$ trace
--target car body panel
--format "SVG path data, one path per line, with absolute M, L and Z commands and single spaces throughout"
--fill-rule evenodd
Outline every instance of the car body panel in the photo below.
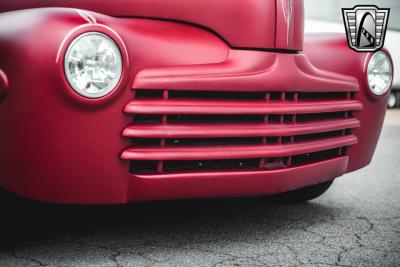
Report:
M 21 0 L 17 1 L 11 0 L 4 0 L 0 2 L 0 12 L 45 7 L 68 7 L 89 10 L 116 17 L 137 17 L 183 21 L 189 23 L 193 23 L 211 29 L 228 41 L 232 46 L 241 47 L 273 48 L 275 37 L 275 0 L 217 0 L 219 1 L 210 0 L 190 1 L 189 5 L 187 0 L 118 0 L 114 1 L 104 0 L 93 1 L 89 0 L 76 0 L 72 1 L 58 0 Z
M 358 137 L 359 144 L 349 149 L 349 154 L 352 161 L 349 161 L 348 172 L 356 170 L 369 164 L 372 159 L 377 143 L 372 140 L 378 140 L 380 135 L 386 112 L 386 108 L 389 92 L 382 97 L 378 97 L 371 93 L 368 85 L 367 76 L 367 66 L 372 53 L 359 53 L 349 49 L 346 43 L 346 38 L 343 34 L 337 33 L 306 34 L 304 46 L 304 51 L 312 64 L 318 68 L 339 73 L 345 75 L 351 75 L 357 79 L 360 87 L 364 90 L 362 94 L 357 94 L 357 98 L 364 106 L 363 112 L 357 112 L 356 117 L 362 122 L 360 127 L 354 130 L 354 134 Z M 385 48 L 385 52 L 390 53 Z M 324 57 L 319 56 L 323 53 Z M 354 71 L 358 69 L 361 71 Z
M 227 196 L 254 196 L 283 192 L 327 181 L 364 166 L 371 160 L 382 125 L 387 95 L 377 98 L 370 95 L 365 79 L 366 64 L 371 54 L 354 52 L 348 48 L 344 36 L 329 35 L 306 38 L 304 52 L 294 51 L 287 45 L 285 51 L 262 51 L 233 48 L 217 35 L 200 27 L 177 22 L 136 18 L 119 18 L 93 12 L 64 8 L 44 8 L 17 11 L 0 14 L 0 63 L 3 97 L 0 101 L 0 185 L 10 191 L 22 196 L 46 202 L 76 204 L 114 204 L 148 200 Z M 292 126 L 298 130 L 319 133 L 324 130 L 355 128 L 349 133 L 316 142 L 295 144 L 281 143 L 272 149 L 264 145 L 254 148 L 240 144 L 232 154 L 208 145 L 197 152 L 189 145 L 179 150 L 133 150 L 131 137 L 127 132 L 134 121 L 133 113 L 174 114 L 179 113 L 214 114 L 279 113 L 283 123 L 284 115 L 305 112 L 319 113 L 346 110 L 354 111 L 354 117 L 341 121 L 329 120 L 329 125 L 313 124 L 306 128 L 298 122 Z M 123 76 L 113 93 L 98 99 L 87 99 L 75 93 L 66 81 L 63 68 L 63 55 L 74 38 L 87 31 L 99 31 L 111 37 L 121 50 L 124 64 Z M 130 172 L 130 158 L 135 157 L 162 160 L 197 158 L 200 152 L 202 158 L 263 157 L 271 154 L 287 156 L 291 153 L 307 153 L 338 146 L 349 146 L 349 151 L 330 159 L 321 159 L 316 162 L 279 169 L 261 170 L 227 170 L 200 172 L 193 171 L 145 175 Z M 180 100 L 181 106 L 168 97 L 168 90 L 244 93 L 270 92 L 265 95 L 271 98 L 276 93 L 281 99 L 275 103 L 250 100 L 190 101 Z M 287 100 L 285 95 L 304 94 L 322 93 L 345 95 L 345 99 L 305 102 L 295 97 Z M 164 90 L 161 100 L 147 100 L 148 108 L 135 95 L 137 90 Z M 221 125 L 203 125 L 204 133 Z M 287 31 L 282 31 L 282 41 L 287 37 Z

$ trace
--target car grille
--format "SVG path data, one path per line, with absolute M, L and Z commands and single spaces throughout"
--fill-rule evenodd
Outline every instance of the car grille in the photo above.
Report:
M 130 161 L 130 172 L 134 174 L 144 174 L 186 172 L 253 170 L 270 170 L 294 167 L 345 155 L 348 147 L 358 142 L 351 129 L 358 128 L 360 124 L 354 115 L 356 111 L 362 109 L 362 104 L 355 100 L 355 92 L 235 92 L 201 91 L 151 90 L 135 90 L 134 99 L 125 106 L 124 112 L 134 119 L 122 132 L 123 138 L 131 138 L 131 145 L 122 152 L 121 159 Z

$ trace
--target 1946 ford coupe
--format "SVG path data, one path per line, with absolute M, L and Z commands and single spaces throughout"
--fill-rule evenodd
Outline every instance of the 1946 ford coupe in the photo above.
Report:
M 358 53 L 349 48 L 344 34 L 317 34 L 304 36 L 303 0 L 96 0 L 18 0 L 1 0 L 0 5 L 0 187 L 19 196 L 51 203 L 82 204 L 118 204 L 141 201 L 192 198 L 277 195 L 283 200 L 293 202 L 305 201 L 321 195 L 336 178 L 365 166 L 371 161 L 381 130 L 392 80 L 392 61 L 387 50 L 370 53 Z

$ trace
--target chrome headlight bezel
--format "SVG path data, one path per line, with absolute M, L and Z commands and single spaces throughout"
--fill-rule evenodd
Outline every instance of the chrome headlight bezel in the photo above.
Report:
M 86 98 L 92 99 L 96 99 L 104 97 L 108 95 L 114 91 L 117 87 L 123 75 L 123 58 L 119 47 L 115 41 L 109 36 L 101 32 L 93 31 L 89 32 L 86 32 L 79 35 L 71 42 L 67 49 L 65 53 L 64 60 L 64 72 L 66 79 L 73 90 L 78 94 Z M 114 54 L 115 76 L 109 81 L 108 85 L 97 91 L 89 91 L 79 85 L 74 77 L 74 73 L 71 69 L 70 65 L 71 61 L 71 53 L 75 50 L 77 45 L 84 40 L 89 40 L 90 37 L 94 37 L 100 39 L 108 45 L 108 49 L 111 49 L 113 54 Z
M 369 88 L 373 95 L 380 96 L 384 95 L 389 92 L 392 84 L 393 78 L 393 64 L 390 57 L 386 52 L 382 51 L 378 51 L 371 56 L 368 63 L 367 72 L 367 80 Z M 378 62 L 383 61 L 384 62 Z

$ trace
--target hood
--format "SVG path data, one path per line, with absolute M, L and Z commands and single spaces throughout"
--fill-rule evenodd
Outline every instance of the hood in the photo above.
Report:
M 112 16 L 123 17 L 140 17 L 171 20 L 185 22 L 201 26 L 217 34 L 232 47 L 239 48 L 302 50 L 303 42 L 303 0 L 184 0 L 95 0 L 34 0 L 1 0 L 0 5 L 0 12 L 42 7 L 66 7 L 84 9 Z

